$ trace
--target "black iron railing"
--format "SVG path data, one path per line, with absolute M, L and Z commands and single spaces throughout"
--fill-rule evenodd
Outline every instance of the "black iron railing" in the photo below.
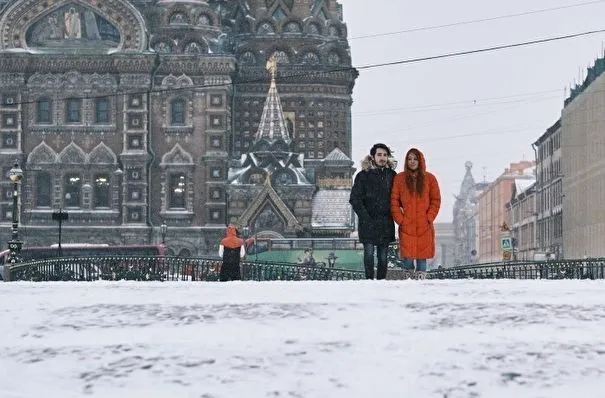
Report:
M 569 260 L 539 261 L 525 261 L 503 262 L 471 265 L 437 269 L 429 272 L 427 277 L 431 279 L 552 279 L 605 279 L 605 258 L 589 258 L 591 259 Z
M 5 270 L 6 281 L 82 281 L 107 280 L 162 281 L 218 281 L 218 273 L 220 269 L 221 261 L 213 258 L 190 258 L 154 256 L 148 257 L 115 256 L 113 257 L 96 257 L 54 258 L 17 264 Z M 362 271 L 355 271 L 317 266 L 305 266 L 286 263 L 266 263 L 242 262 L 242 280 L 340 280 L 361 279 L 363 275 Z
M 105 280 L 167 281 L 217 281 L 221 261 L 215 258 L 190 258 L 155 256 L 151 257 L 109 256 L 104 257 L 51 258 L 43 260 L 6 265 L 5 273 L 5 281 L 82 281 Z M 605 258 L 593 258 L 591 259 L 548 261 L 524 261 L 477 264 L 432 270 L 427 273 L 427 279 L 605 279 Z M 270 280 L 356 280 L 364 278 L 364 271 L 333 268 L 324 266 L 313 266 L 274 262 L 260 262 L 244 261 L 241 266 L 243 280 L 265 281 Z

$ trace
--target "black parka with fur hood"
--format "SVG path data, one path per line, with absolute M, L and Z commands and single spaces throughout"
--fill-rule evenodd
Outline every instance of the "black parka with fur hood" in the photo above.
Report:
M 378 168 L 370 156 L 366 156 L 361 163 L 362 169 L 355 178 L 349 201 L 359 220 L 358 231 L 360 242 L 378 245 L 384 245 L 395 241 L 395 229 L 390 210 L 390 196 L 393 178 L 396 174 L 394 165 L 390 160 L 384 168 Z

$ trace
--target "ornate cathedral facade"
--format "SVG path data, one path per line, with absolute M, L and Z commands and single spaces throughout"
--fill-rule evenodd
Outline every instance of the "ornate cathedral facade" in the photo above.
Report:
M 167 243 L 168 253 L 191 257 L 214 252 L 228 222 L 273 236 L 346 236 L 353 229 L 353 218 L 346 204 L 352 174 L 351 147 L 351 96 L 357 73 L 352 67 L 346 29 L 340 4 L 333 0 L 0 0 L 0 161 L 5 176 L 16 160 L 24 172 L 19 198 L 20 236 L 26 246 L 57 243 L 57 225 L 51 214 L 61 209 L 70 216 L 63 224 L 63 242 L 89 242 L 119 244 Z M 4 177 L 0 205 L 1 238 L 8 242 L 12 215 L 12 183 Z M 262 135 L 277 124 L 274 138 Z M 267 71 L 267 61 L 273 59 L 278 67 Z M 278 101 L 280 111 L 265 115 Z M 326 203 L 338 210 L 326 213 Z M 169 226 L 161 237 L 161 224 Z

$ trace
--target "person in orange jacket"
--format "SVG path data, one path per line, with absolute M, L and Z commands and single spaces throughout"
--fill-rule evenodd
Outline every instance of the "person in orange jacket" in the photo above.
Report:
M 441 203 L 440 189 L 436 178 L 433 174 L 427 171 L 425 158 L 420 150 L 413 148 L 406 153 L 404 171 L 395 176 L 391 193 L 391 213 L 394 220 L 398 225 L 400 256 L 403 260 L 403 267 L 406 272 L 406 277 L 425 279 L 427 268 L 427 259 L 433 258 L 435 254 L 435 232 L 433 223 L 439 212 Z
M 236 226 L 231 224 L 227 227 L 226 236 L 221 241 L 219 247 L 219 255 L 222 259 L 222 265 L 220 269 L 219 278 L 220 281 L 241 280 L 240 259 L 244 257 L 246 253 L 244 240 L 238 237 L 237 229 Z

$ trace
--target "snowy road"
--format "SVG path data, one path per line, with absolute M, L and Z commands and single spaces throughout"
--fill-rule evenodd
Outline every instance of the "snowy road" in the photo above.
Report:
M 177 283 L 0 283 L 0 398 L 45 397 L 251 397 L 361 397 L 516 398 L 603 397 L 605 393 L 605 281 L 509 281 L 409 281 Z

